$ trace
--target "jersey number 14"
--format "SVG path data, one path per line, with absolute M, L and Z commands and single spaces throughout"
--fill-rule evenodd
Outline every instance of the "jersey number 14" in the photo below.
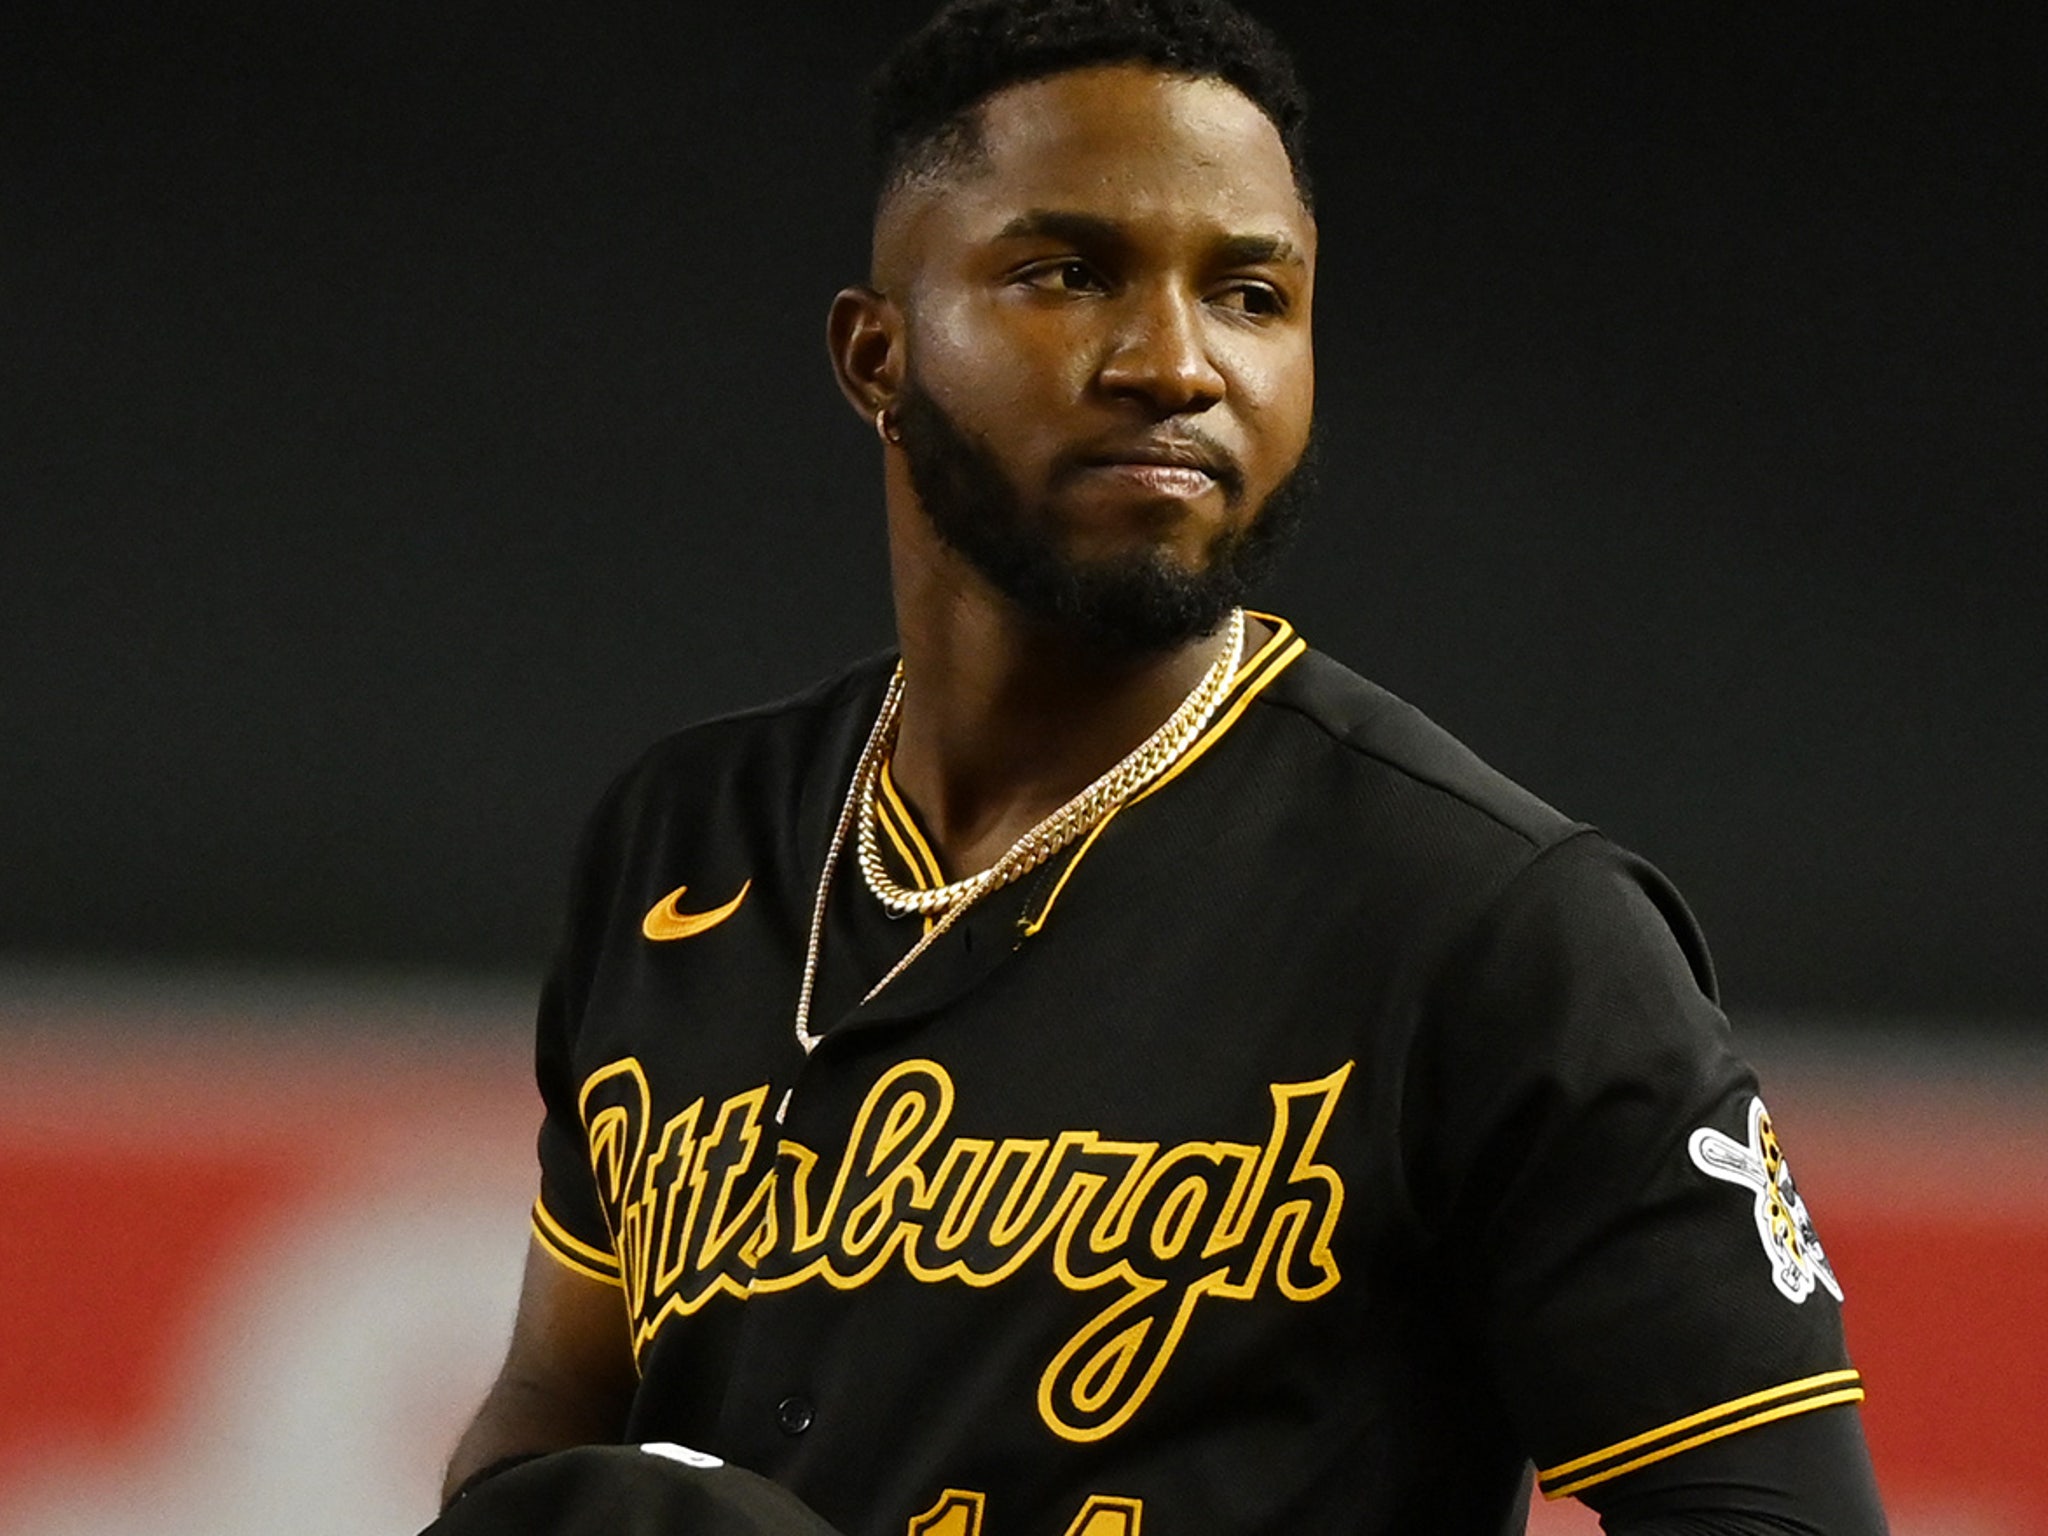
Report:
M 913 1518 L 907 1528 L 907 1536 L 983 1536 L 984 1496 L 977 1492 L 946 1488 L 932 1508 Z M 1090 1495 L 1063 1536 L 1140 1536 L 1142 1500 L 1104 1495 Z

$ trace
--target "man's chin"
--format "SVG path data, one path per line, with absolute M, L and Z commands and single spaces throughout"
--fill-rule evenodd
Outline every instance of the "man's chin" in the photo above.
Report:
M 1109 648 L 1134 653 L 1164 652 L 1217 632 L 1245 594 L 1233 574 L 1216 570 L 1193 572 L 1171 557 L 1152 551 L 1109 559 L 1064 561 L 1037 571 L 984 572 L 1009 599 L 1033 617 L 1071 631 Z

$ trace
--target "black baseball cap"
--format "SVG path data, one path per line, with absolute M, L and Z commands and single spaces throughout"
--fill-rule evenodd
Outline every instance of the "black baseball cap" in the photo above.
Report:
M 670 1443 L 640 1445 L 583 1446 L 538 1456 L 491 1475 L 464 1492 L 421 1536 L 840 1536 L 834 1527 L 780 1485 L 708 1454 Z

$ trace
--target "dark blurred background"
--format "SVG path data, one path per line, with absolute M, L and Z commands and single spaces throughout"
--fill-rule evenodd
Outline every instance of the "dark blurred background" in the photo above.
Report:
M 135 1 L 15 7 L 0 44 L 0 961 L 444 967 L 530 975 L 545 962 L 577 823 L 610 774 L 647 740 L 703 714 L 788 690 L 889 639 L 874 442 L 830 386 L 820 338 L 829 295 L 863 272 L 867 181 L 856 84 L 925 5 L 280 4 Z M 1738 1008 L 1963 1020 L 2022 1032 L 2047 1019 L 2048 671 L 2041 516 L 2048 473 L 2047 175 L 2035 7 L 1385 3 L 1269 5 L 1316 91 L 1327 500 L 1271 599 L 1319 645 L 1416 702 L 1516 779 L 1651 856 L 1689 894 Z

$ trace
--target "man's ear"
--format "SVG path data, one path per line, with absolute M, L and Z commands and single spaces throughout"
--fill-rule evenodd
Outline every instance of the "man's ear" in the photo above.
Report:
M 893 301 L 874 289 L 857 285 L 842 289 L 833 300 L 828 316 L 827 343 L 835 375 L 842 393 L 866 423 L 873 423 L 878 413 L 894 405 L 905 377 L 904 317 Z

